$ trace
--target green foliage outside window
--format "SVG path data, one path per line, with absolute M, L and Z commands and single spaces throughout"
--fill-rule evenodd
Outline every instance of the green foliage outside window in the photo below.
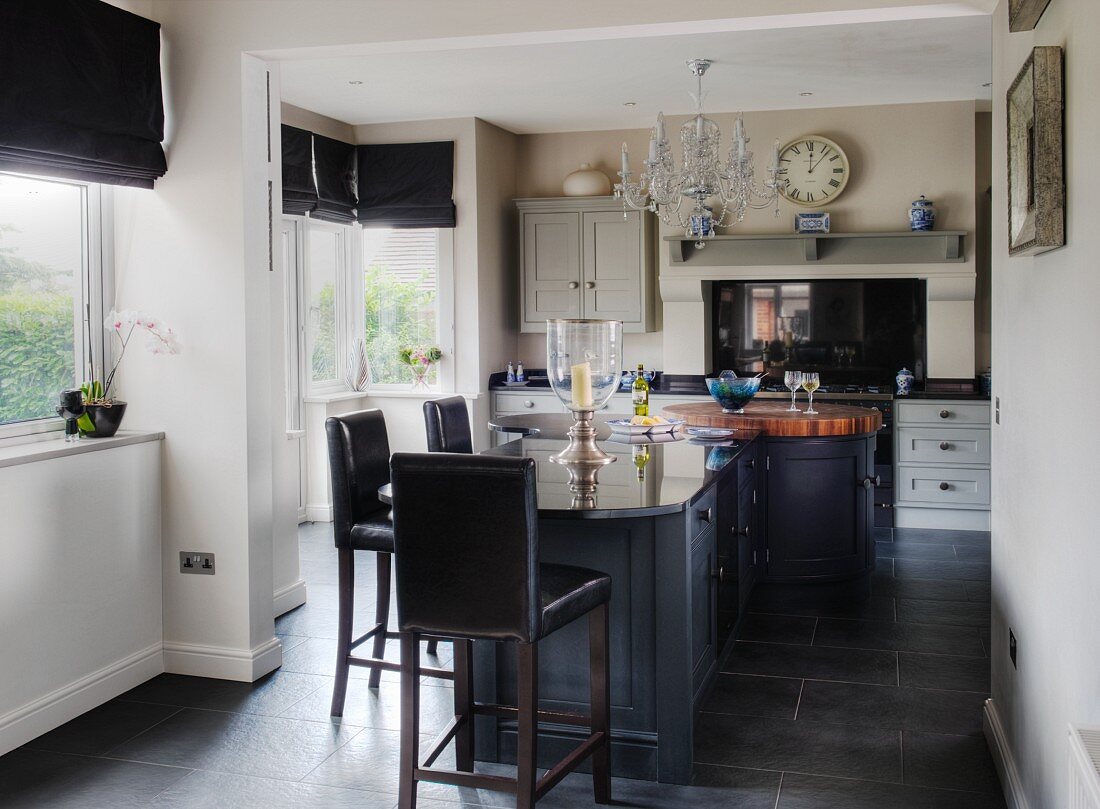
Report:
M 411 384 L 413 376 L 408 367 L 399 358 L 399 351 L 406 346 L 434 343 L 437 339 L 435 325 L 436 290 L 427 285 L 433 279 L 430 270 L 423 270 L 415 280 L 403 281 L 379 265 L 370 265 L 364 273 L 366 340 L 367 351 L 371 364 L 373 381 L 377 384 Z M 434 365 L 427 378 L 430 385 L 435 384 L 438 368 Z

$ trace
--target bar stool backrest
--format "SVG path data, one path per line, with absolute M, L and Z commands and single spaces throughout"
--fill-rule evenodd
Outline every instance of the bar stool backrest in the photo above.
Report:
M 378 488 L 389 482 L 389 446 L 385 420 L 381 410 L 370 409 L 328 418 L 326 428 L 333 499 L 334 535 L 336 547 L 350 547 L 350 532 L 353 525 L 389 507 L 378 499 Z

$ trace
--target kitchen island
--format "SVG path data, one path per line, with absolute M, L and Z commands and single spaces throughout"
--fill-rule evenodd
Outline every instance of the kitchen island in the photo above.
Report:
M 683 418 L 690 425 L 755 431 L 762 434 L 764 473 L 760 486 L 765 502 L 763 526 L 765 535 L 762 565 L 757 578 L 769 581 L 798 582 L 852 580 L 854 592 L 868 591 L 875 560 L 872 511 L 877 480 L 874 471 L 875 435 L 883 420 L 880 411 L 833 404 L 816 404 L 817 415 L 790 410 L 787 401 L 762 400 L 749 402 L 740 414 L 725 413 L 715 402 L 696 402 L 666 406 L 662 414 Z
M 758 520 L 754 505 L 759 443 L 755 432 L 743 431 L 733 440 L 707 445 L 671 435 L 655 436 L 655 443 L 628 443 L 610 440 L 605 417 L 597 417 L 601 447 L 617 460 L 600 470 L 596 493 L 591 501 L 578 501 L 568 486 L 568 472 L 549 458 L 565 447 L 569 416 L 532 414 L 527 436 L 488 451 L 492 454 L 530 457 L 537 461 L 540 555 L 542 561 L 595 568 L 612 576 L 611 627 L 612 764 L 614 775 L 685 784 L 691 779 L 694 714 L 717 674 L 723 648 L 732 638 L 741 605 L 752 583 L 739 580 L 740 563 L 750 558 L 751 528 Z M 587 628 L 577 621 L 541 641 L 539 683 L 541 709 L 588 711 Z M 514 700 L 515 651 L 507 644 L 475 643 L 475 696 L 479 701 L 508 703 Z M 476 756 L 478 760 L 512 762 L 515 757 L 515 723 L 506 717 L 478 716 Z M 539 761 L 548 765 L 576 746 L 584 731 L 566 725 L 540 723 Z

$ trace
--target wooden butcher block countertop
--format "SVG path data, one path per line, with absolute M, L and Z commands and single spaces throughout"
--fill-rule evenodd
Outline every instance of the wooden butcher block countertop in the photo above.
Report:
M 823 437 L 861 435 L 877 432 L 882 423 L 882 415 L 878 410 L 826 403 L 815 404 L 816 415 L 805 415 L 806 402 L 799 402 L 799 412 L 789 412 L 789 401 L 769 400 L 754 400 L 745 405 L 745 414 L 727 414 L 713 401 L 676 404 L 663 408 L 662 415 L 684 418 L 689 426 L 760 430 L 772 437 Z

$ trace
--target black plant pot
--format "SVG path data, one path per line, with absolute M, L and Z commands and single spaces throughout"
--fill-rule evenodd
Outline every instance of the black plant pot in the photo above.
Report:
M 94 429 L 90 430 L 80 429 L 83 436 L 96 438 L 101 437 L 112 437 L 119 429 L 127 407 L 127 402 L 115 401 L 112 405 L 94 404 L 86 405 L 86 413 L 92 422 Z

